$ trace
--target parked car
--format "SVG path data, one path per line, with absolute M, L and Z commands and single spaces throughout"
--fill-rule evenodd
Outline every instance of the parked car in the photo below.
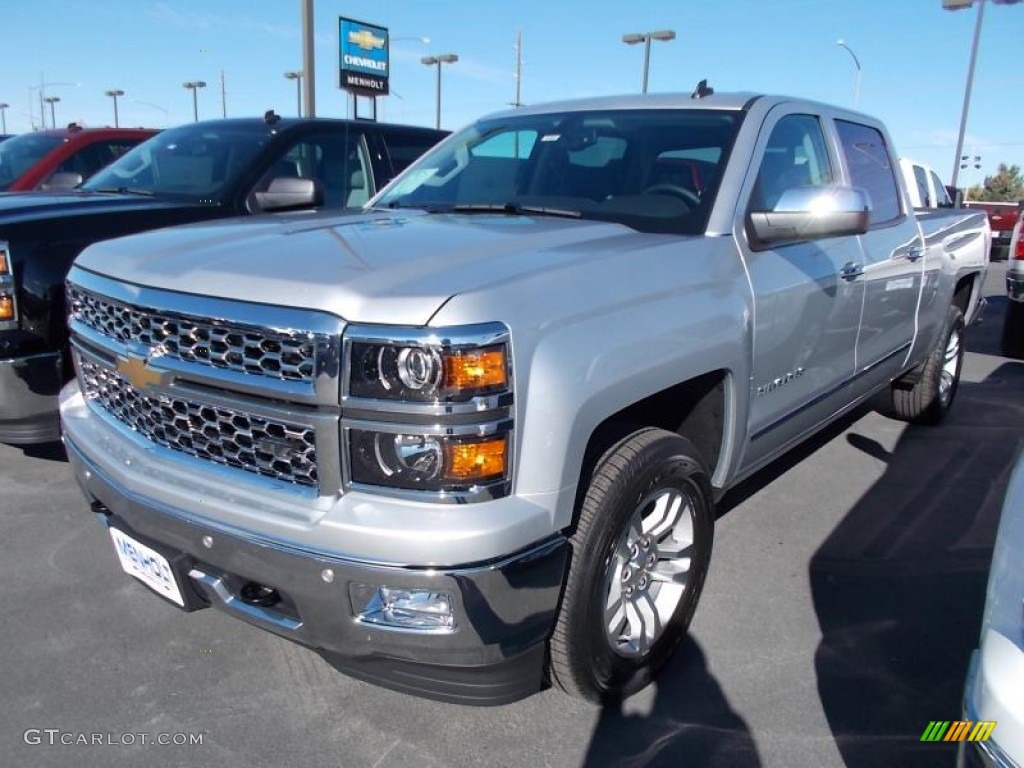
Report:
M 1007 356 L 1024 360 L 1024 203 L 1018 210 L 1017 218 L 1012 234 L 1010 249 L 1010 257 L 1007 267 L 1006 281 L 1008 302 L 1007 302 L 1002 333 L 1002 352 Z
M 7 192 L 70 189 L 80 184 L 129 150 L 155 134 L 155 130 L 145 129 L 83 128 L 73 125 L 67 128 L 22 134 L 11 138 L 0 146 L 0 191 Z
M 108 238 L 176 224 L 266 212 L 321 207 L 339 209 L 358 206 L 446 133 L 432 129 L 333 119 L 282 119 L 270 113 L 263 119 L 232 119 L 189 124 L 164 131 L 124 155 L 77 189 L 69 192 L 0 195 L 0 253 L 5 254 L 0 276 L 0 442 L 35 443 L 58 438 L 57 392 L 73 373 L 67 351 L 63 281 L 74 258 L 89 244 Z M 281 254 L 285 270 L 291 253 Z
M 948 192 L 947 187 L 931 167 L 904 157 L 900 159 L 899 164 L 912 205 L 916 209 L 951 208 L 956 207 Z
M 1024 559 L 1024 454 L 1020 455 L 1011 478 L 1003 506 L 993 554 L 979 648 L 972 656 L 964 696 L 964 720 L 973 723 L 994 723 L 988 739 L 960 741 L 959 768 L 1017 768 L 1024 765 L 1024 596 L 1024 568 L 1020 565 Z
M 0 134 L 0 142 L 2 142 L 12 137 L 12 135 L 8 134 Z
M 910 205 L 884 125 L 858 112 L 787 97 L 715 94 L 703 84 L 692 95 L 635 95 L 525 107 L 482 119 L 435 147 L 356 214 L 295 216 L 203 223 L 100 242 L 81 253 L 68 277 L 68 308 L 77 378 L 62 391 L 62 424 L 69 460 L 89 503 L 108 528 L 120 567 L 172 604 L 189 611 L 210 606 L 319 650 L 354 675 L 413 693 L 475 704 L 508 702 L 538 690 L 545 675 L 566 692 L 595 702 L 623 697 L 648 684 L 685 635 L 709 567 L 717 497 L 841 415 L 883 390 L 899 418 L 929 424 L 940 421 L 955 401 L 964 351 L 965 320 L 984 288 L 977 250 L 987 248 L 988 221 L 978 212 L 948 210 L 919 221 Z
M 986 202 L 969 200 L 963 203 L 966 208 L 985 211 L 988 216 L 992 232 L 991 260 L 996 261 L 1006 260 L 1009 256 L 1012 233 L 1017 218 L 1018 202 Z

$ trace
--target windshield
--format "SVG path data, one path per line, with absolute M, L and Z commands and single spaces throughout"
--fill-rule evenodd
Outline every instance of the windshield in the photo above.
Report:
M 613 110 L 517 116 L 482 121 L 453 136 L 414 164 L 371 204 L 375 207 L 413 207 L 435 212 L 502 212 L 510 214 L 542 214 L 619 222 L 640 231 L 697 234 L 705 227 L 723 167 L 742 118 L 738 111 L 662 110 Z
M 80 189 L 94 191 L 121 191 L 218 202 L 221 195 L 251 164 L 254 158 L 270 139 L 270 132 L 265 125 L 219 124 L 190 124 L 165 131 L 140 144 L 88 180 Z
M 0 143 L 0 190 L 5 190 L 25 173 L 43 157 L 62 143 L 62 136 L 32 134 L 30 133 L 12 137 Z

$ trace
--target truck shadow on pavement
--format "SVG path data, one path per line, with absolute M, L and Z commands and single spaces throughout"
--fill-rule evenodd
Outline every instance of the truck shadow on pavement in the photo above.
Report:
M 21 449 L 24 455 L 29 458 L 45 460 L 63 463 L 67 463 L 68 459 L 64 445 L 60 440 L 44 443 L 15 446 Z
M 649 713 L 630 714 L 622 705 L 607 705 L 602 710 L 583 764 L 587 768 L 678 768 L 682 766 L 700 766 L 704 768 L 758 768 L 761 764 L 754 740 L 745 721 L 731 708 L 718 683 L 708 670 L 704 653 L 692 637 L 687 636 L 671 660 L 656 679 L 653 705 Z
M 981 384 L 962 383 L 948 420 L 938 429 L 908 426 L 891 453 L 873 440 L 851 431 L 846 442 L 887 464 L 883 475 L 856 503 L 811 558 L 809 569 L 812 596 L 822 635 L 815 659 L 819 694 L 825 714 L 846 766 L 953 766 L 956 745 L 919 741 L 929 720 L 959 720 L 964 684 L 971 652 L 977 646 L 992 548 L 1009 475 L 1024 439 L 1024 399 L 1006 396 L 1008 390 L 1024 391 L 1024 364 L 1004 363 Z

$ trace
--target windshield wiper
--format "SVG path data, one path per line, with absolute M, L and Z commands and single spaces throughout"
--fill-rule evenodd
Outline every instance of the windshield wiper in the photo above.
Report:
M 579 211 L 538 206 L 523 205 L 512 202 L 498 204 L 463 204 L 453 206 L 451 210 L 457 213 L 490 212 L 495 212 L 516 215 L 538 214 L 548 216 L 568 218 L 580 218 L 583 214 Z
M 84 189 L 81 191 L 89 191 L 103 193 L 131 194 L 151 197 L 156 195 L 153 191 L 141 188 L 125 187 L 103 187 L 92 189 Z

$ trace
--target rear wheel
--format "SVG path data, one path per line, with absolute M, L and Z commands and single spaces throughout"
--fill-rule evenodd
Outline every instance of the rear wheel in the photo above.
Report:
M 1008 301 L 1004 318 L 1001 341 L 1002 352 L 1007 357 L 1020 359 L 1024 358 L 1024 303 L 1016 301 Z
M 897 380 L 892 387 L 892 406 L 896 416 L 901 419 L 920 424 L 937 424 L 943 419 L 953 403 L 958 388 L 964 353 L 964 318 L 960 308 L 951 305 L 947 311 L 946 322 L 937 344 L 919 371 L 914 371 L 919 377 L 912 383 Z
M 550 645 L 552 681 L 566 692 L 597 703 L 624 697 L 646 686 L 678 645 L 692 617 L 704 583 L 712 546 L 713 512 L 709 475 L 691 442 L 673 433 L 654 428 L 637 431 L 611 448 L 599 461 L 584 498 L 576 533 L 571 537 L 572 557 L 564 598 Z

